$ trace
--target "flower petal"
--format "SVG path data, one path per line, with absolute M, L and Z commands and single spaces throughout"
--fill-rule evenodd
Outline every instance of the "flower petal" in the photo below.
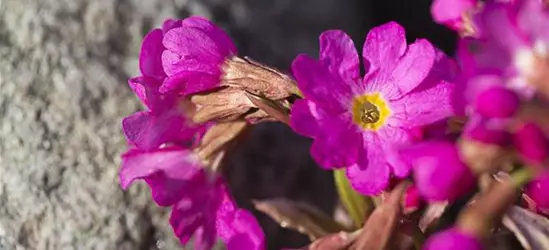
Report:
M 141 179 L 159 172 L 163 172 L 167 178 L 183 180 L 188 180 L 201 170 L 201 169 L 197 161 L 190 155 L 190 151 L 179 147 L 174 146 L 155 150 L 156 151 L 147 152 L 137 149 L 131 149 L 122 156 L 122 166 L 119 172 L 120 183 L 123 189 L 127 189 L 132 182 L 137 179 Z
M 370 196 L 373 195 L 378 195 L 388 187 L 390 178 L 390 170 L 389 166 L 385 164 L 379 165 L 373 165 L 365 169 L 363 169 L 357 165 L 354 165 L 346 169 L 346 174 L 353 188 L 357 191 L 364 195 Z
M 440 82 L 440 83 L 431 88 L 418 90 L 411 92 L 401 99 L 392 102 L 390 107 L 392 112 L 391 116 L 388 120 L 388 124 L 392 126 L 410 128 L 421 126 L 433 123 L 448 117 L 454 113 L 452 103 L 453 92 L 455 88 L 455 85 L 447 82 Z
M 350 80 L 358 79 L 360 77 L 359 58 L 356 49 L 352 40 L 347 34 L 340 30 L 330 30 L 323 32 L 320 36 L 320 54 L 319 58 L 321 62 L 328 66 L 330 72 L 339 74 L 343 79 Z
M 307 99 L 311 100 L 320 105 L 330 113 L 340 113 L 346 111 L 352 98 L 351 83 L 342 79 L 338 74 L 331 73 L 327 66 L 305 55 L 301 54 L 296 57 L 292 64 L 292 70 L 297 82 L 299 88 Z
M 399 61 L 392 73 L 392 77 L 396 82 L 401 94 L 405 94 L 411 91 L 419 85 L 429 74 L 433 66 L 436 57 L 435 50 L 431 43 L 424 39 L 419 39 L 408 47 L 406 53 Z
M 145 76 L 156 78 L 160 79 L 166 76 L 162 67 L 162 51 L 165 49 L 162 43 L 163 33 L 161 29 L 155 29 L 146 35 L 142 43 L 141 51 L 139 57 L 139 66 L 142 73 Z
M 378 132 L 381 143 L 382 149 L 388 164 L 391 168 L 392 172 L 396 177 L 403 178 L 408 177 L 412 169 L 410 165 L 403 162 L 399 160 L 398 153 L 398 149 L 404 145 L 408 145 L 414 141 L 414 137 L 411 132 L 405 129 L 392 127 L 387 126 L 387 127 L 380 129 Z
M 390 22 L 374 28 L 369 32 L 364 43 L 362 55 L 364 59 L 365 69 L 367 73 L 377 70 L 381 70 L 385 74 L 390 74 L 400 59 L 405 53 L 407 46 L 404 28 L 395 22 Z
M 361 144 L 360 137 L 353 125 L 347 124 L 339 118 L 333 118 L 320 124 L 322 133 L 316 136 L 311 148 L 311 155 L 320 166 L 327 169 L 339 168 L 349 166 L 356 163 L 358 159 L 359 147 Z
M 257 250 L 263 250 L 265 246 L 264 245 L 264 234 L 260 226 L 254 216 L 249 212 L 242 209 L 235 210 L 232 220 L 231 225 L 235 233 L 230 238 L 226 239 L 227 249 L 230 250 L 238 250 L 242 249 Z
M 223 199 L 223 194 L 220 180 L 211 180 L 205 175 L 201 175 L 200 184 L 194 185 L 192 190 L 188 190 L 179 202 L 173 206 L 170 218 L 170 223 L 175 232 L 182 244 L 186 244 L 189 238 L 193 235 L 194 249 L 211 249 L 216 239 L 216 225 L 217 211 Z
M 457 31 L 461 31 L 463 27 L 463 18 L 464 14 L 470 11 L 476 6 L 477 2 L 476 0 L 434 0 L 431 6 L 431 13 L 435 22 L 445 25 Z
M 175 93 L 183 95 L 189 95 L 214 89 L 220 86 L 220 82 L 219 75 L 208 73 L 199 72 L 193 71 L 181 71 L 176 74 L 169 77 L 165 79 L 164 83 L 160 86 L 159 91 L 162 93 Z
M 220 28 L 210 21 L 203 17 L 197 16 L 192 16 L 187 18 L 182 21 L 182 26 L 193 28 L 203 31 L 205 33 L 215 41 L 218 46 L 221 50 L 220 50 L 223 55 L 237 54 L 237 50 L 236 47 L 228 35 Z
M 294 131 L 299 134 L 304 136 L 313 137 L 313 138 L 321 132 L 319 125 L 324 120 L 328 118 L 327 114 L 313 102 L 308 100 L 303 99 L 299 99 L 292 105 L 291 114 L 291 126 Z
M 359 192 L 365 195 L 376 195 L 388 187 L 390 179 L 391 169 L 386 160 L 386 155 L 383 146 L 376 135 L 370 134 L 363 134 L 363 142 L 365 151 L 362 151 L 358 163 L 346 169 L 346 174 L 354 188 Z

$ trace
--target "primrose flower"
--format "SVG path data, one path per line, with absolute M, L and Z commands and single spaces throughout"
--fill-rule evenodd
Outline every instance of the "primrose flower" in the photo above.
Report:
M 473 235 L 463 232 L 457 228 L 452 228 L 436 234 L 428 238 L 423 247 L 423 250 L 480 250 L 484 249 L 482 241 Z
M 537 177 L 530 183 L 526 186 L 525 190 L 525 194 L 534 202 L 538 210 L 545 211 L 548 215 L 549 209 L 549 173 L 543 173 Z
M 482 11 L 475 16 L 475 25 L 482 31 L 478 39 L 460 41 L 465 44 L 461 46 L 465 48 L 472 57 L 472 62 L 477 71 L 484 73 L 489 72 L 497 74 L 504 80 L 504 84 L 525 97 L 531 97 L 536 90 L 549 96 L 548 74 L 549 70 L 549 14 L 545 9 L 543 1 L 537 0 L 524 0 L 511 3 L 507 3 L 495 1 L 490 1 L 486 3 Z
M 446 26 L 451 29 L 461 32 L 472 33 L 474 32 L 474 28 L 472 25 L 471 20 L 473 12 L 478 8 L 479 2 L 478 0 L 434 0 L 431 6 L 431 13 L 435 22 Z
M 370 30 L 367 36 L 362 53 L 367 74 L 362 78 L 360 74 L 359 59 L 351 38 L 342 31 L 333 30 L 322 33 L 320 37 L 320 59 L 316 60 L 304 55 L 299 55 L 292 64 L 292 70 L 298 85 L 305 99 L 297 100 L 292 107 L 291 124 L 294 130 L 302 135 L 314 138 L 311 150 L 312 157 L 325 169 L 348 167 L 347 175 L 355 189 L 365 194 L 377 194 L 387 187 L 391 176 L 403 177 L 408 175 L 410 168 L 396 164 L 390 164 L 386 159 L 387 154 L 394 146 L 411 142 L 414 138 L 413 129 L 447 118 L 453 113 L 450 98 L 454 85 L 446 81 L 452 71 L 445 66 L 453 64 L 444 54 L 436 50 L 427 40 L 421 39 L 408 46 L 406 42 L 404 29 L 394 21 Z
M 130 84 L 136 93 L 148 108 L 146 111 L 140 111 L 123 119 L 122 123 L 124 132 L 128 141 L 137 147 L 144 150 L 151 150 L 156 148 L 165 143 L 183 143 L 195 145 L 206 130 L 207 125 L 194 123 L 189 116 L 193 113 L 194 106 L 186 99 L 173 94 L 163 94 L 158 91 L 159 81 L 151 77 L 142 76 L 130 79 Z
M 192 236 L 195 249 L 210 250 L 215 242 L 217 237 L 221 238 L 230 250 L 260 250 L 264 249 L 264 236 L 258 223 L 250 213 L 237 207 L 228 194 L 227 188 L 221 177 L 207 172 L 198 159 L 190 150 L 177 146 L 170 146 L 148 152 L 137 149 L 132 149 L 123 155 L 123 163 L 120 172 L 120 184 L 125 190 L 135 179 L 143 179 L 150 187 L 153 198 L 157 204 L 161 206 L 172 207 L 170 222 L 175 233 L 179 238 L 182 244 L 187 244 Z
M 527 163 L 534 164 L 543 165 L 547 159 L 549 155 L 549 140 L 544 132 L 537 124 L 528 122 L 521 125 L 518 129 L 514 135 L 514 146 L 518 152 Z
M 426 200 L 433 201 L 452 201 L 472 190 L 476 182 L 476 178 L 468 166 L 464 164 L 460 158 L 459 153 L 456 147 L 453 143 L 444 141 L 431 141 L 418 143 L 399 149 L 400 158 L 403 162 L 412 166 L 414 182 L 419 192 Z

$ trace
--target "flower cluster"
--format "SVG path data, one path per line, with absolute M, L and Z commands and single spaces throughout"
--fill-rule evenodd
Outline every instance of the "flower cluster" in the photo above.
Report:
M 123 156 L 120 181 L 124 189 L 137 179 L 142 179 L 149 185 L 154 201 L 160 206 L 172 206 L 171 226 L 184 245 L 192 238 L 196 249 L 210 249 L 218 237 L 231 249 L 258 250 L 265 247 L 263 232 L 254 217 L 248 212 L 237 207 L 220 173 L 224 157 L 245 127 L 264 121 L 279 121 L 288 124 L 296 133 L 312 139 L 310 154 L 321 168 L 335 172 L 342 200 L 355 199 L 347 209 L 354 219 L 364 219 L 357 197 L 384 197 L 392 191 L 412 182 L 405 194 L 402 211 L 394 213 L 403 218 L 394 221 L 407 221 L 406 216 L 423 210 L 426 204 L 452 203 L 460 199 L 468 199 L 478 191 L 477 207 L 467 207 L 454 227 L 431 237 L 425 244 L 425 249 L 483 249 L 482 241 L 513 203 L 518 189 L 524 194 L 518 203 L 539 214 L 549 215 L 549 73 L 549 9 L 542 0 L 434 0 L 432 7 L 433 20 L 459 32 L 458 50 L 454 59 L 423 38 L 408 45 L 404 28 L 393 21 L 371 29 L 365 40 L 360 57 L 351 38 L 341 30 L 329 30 L 321 33 L 318 59 L 303 54 L 297 56 L 291 65 L 291 76 L 245 57 L 237 57 L 237 50 L 227 34 L 207 20 L 199 17 L 166 21 L 162 28 L 151 31 L 144 39 L 139 59 L 142 76 L 130 79 L 129 85 L 147 109 L 123 119 L 123 126 L 130 148 Z M 353 197 L 346 189 L 346 182 L 356 192 Z M 297 225 L 299 232 L 307 231 L 304 226 Z M 373 217 L 366 225 L 378 223 Z M 385 203 L 377 209 L 389 209 Z M 492 205 L 493 211 L 484 211 Z

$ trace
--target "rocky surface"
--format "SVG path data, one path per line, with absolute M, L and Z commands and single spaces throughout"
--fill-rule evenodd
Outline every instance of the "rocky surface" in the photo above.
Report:
M 164 249 L 181 249 L 167 224 L 167 211 L 154 207 L 144 185 L 135 185 L 127 193 L 120 190 L 117 180 L 117 171 L 120 163 L 119 154 L 125 150 L 125 144 L 120 128 L 120 119 L 141 107 L 124 82 L 129 76 L 136 74 L 139 45 L 144 33 L 167 17 L 184 17 L 190 14 L 204 15 L 214 19 L 231 33 L 242 52 L 264 62 L 282 67 L 288 65 L 297 52 L 316 53 L 317 37 L 322 29 L 342 27 L 361 40 L 364 11 L 358 12 L 359 0 L 346 1 L 332 0 L 245 0 L 139 0 L 0 0 L 0 250 L 25 249 L 113 249 L 117 250 Z M 268 126 L 257 129 L 250 145 L 261 144 L 262 150 L 246 145 L 231 162 L 235 171 L 230 177 L 243 182 L 232 181 L 239 199 L 247 207 L 250 199 L 294 194 L 294 199 L 305 199 L 307 192 L 317 194 L 308 200 L 329 210 L 334 191 L 313 183 L 329 181 L 329 174 L 317 170 L 306 155 L 308 142 L 286 130 Z M 280 233 L 273 223 L 262 218 L 271 240 L 283 244 L 283 238 L 299 237 L 286 232 Z M 247 192 L 251 188 L 242 184 L 266 187 L 264 192 Z M 301 145 L 301 150 L 289 150 L 287 145 Z M 303 241 L 300 237 L 294 245 Z

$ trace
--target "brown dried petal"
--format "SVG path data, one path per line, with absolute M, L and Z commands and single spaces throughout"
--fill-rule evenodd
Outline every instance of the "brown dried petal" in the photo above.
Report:
M 218 121 L 231 121 L 238 118 L 255 106 L 248 98 L 245 92 L 236 88 L 223 88 L 213 92 L 195 95 L 191 96 L 191 102 L 197 106 L 197 110 L 193 117 L 193 121 L 197 123 L 202 123 L 213 120 Z
M 463 159 L 471 169 L 475 173 L 479 175 L 483 173 L 495 173 L 507 162 L 511 160 L 510 155 L 506 149 L 496 145 L 492 144 L 487 144 L 480 142 L 466 139 L 462 139 L 459 143 L 460 152 Z
M 296 89 L 296 85 L 293 79 L 277 70 L 254 61 L 248 58 L 233 57 L 225 62 L 223 70 L 224 74 L 222 80 L 222 85 L 241 88 L 253 94 L 267 97 L 267 98 L 276 100 L 286 98 L 293 94 Z
M 468 232 L 481 238 L 484 238 L 491 233 L 494 226 L 499 223 L 508 209 L 517 198 L 517 186 L 510 180 L 495 183 L 485 192 L 480 194 L 476 200 L 462 211 L 458 218 L 456 225 L 462 230 Z
M 331 234 L 318 239 L 313 242 L 309 245 L 299 249 L 300 250 L 343 250 L 347 249 L 350 243 L 353 239 L 352 233 L 341 232 L 336 234 Z
M 349 249 L 364 250 L 381 250 L 386 249 L 390 244 L 391 239 L 395 236 L 402 213 L 401 201 L 407 187 L 408 183 L 401 183 L 392 191 L 388 198 L 380 206 L 375 209 L 366 222 L 361 233 L 353 244 Z
M 247 96 L 252 103 L 266 113 L 280 121 L 289 125 L 290 121 L 289 114 L 289 110 L 281 103 L 285 101 L 280 101 L 276 102 L 259 96 L 254 95 L 250 93 L 247 93 Z
M 202 139 L 197 152 L 200 158 L 206 161 L 212 156 L 216 153 L 223 150 L 228 143 L 239 135 L 246 127 L 247 123 L 244 121 L 233 121 L 235 122 L 218 123 L 211 127 L 205 134 Z
M 503 220 L 503 224 L 514 233 L 516 237 L 525 249 L 532 250 L 544 250 L 549 249 L 549 219 L 522 208 L 514 206 L 508 210 L 506 215 Z
M 297 202 L 282 198 L 274 198 L 276 199 L 271 199 L 254 202 L 255 208 L 271 217 L 271 218 L 279 223 L 281 227 L 293 229 L 308 236 L 312 241 L 330 234 L 346 230 L 345 228 L 323 212 L 307 204 L 301 202 Z
M 448 206 L 448 202 L 443 202 L 445 203 L 435 203 L 428 205 L 428 206 L 425 210 L 418 224 L 419 228 L 424 232 L 425 232 L 435 224 L 446 210 Z

